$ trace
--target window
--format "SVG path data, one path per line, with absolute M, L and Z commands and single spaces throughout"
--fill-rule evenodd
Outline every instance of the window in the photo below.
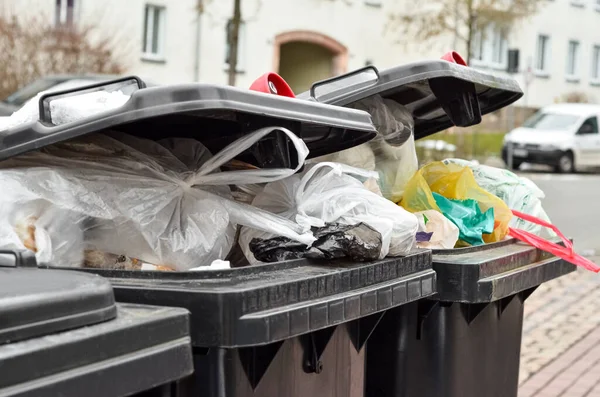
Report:
M 238 37 L 238 49 L 236 70 L 238 73 L 244 71 L 245 67 L 245 62 L 246 56 L 245 52 L 246 44 L 246 25 L 244 21 L 241 21 L 239 28 Z M 225 61 L 226 69 L 229 70 L 229 66 L 230 48 L 229 43 L 233 28 L 233 21 L 229 20 L 226 27 L 226 44 Z
M 551 113 L 537 112 L 523 123 L 523 127 L 531 129 L 546 130 L 564 130 L 573 127 L 580 117 L 574 115 Z
M 483 53 L 484 55 L 483 46 L 484 42 L 483 38 L 483 34 L 482 31 L 477 31 L 473 33 L 471 51 L 471 59 L 474 60 L 483 61 Z
M 55 5 L 55 26 L 60 27 L 69 27 L 73 26 L 74 18 L 75 0 L 56 0 Z
M 493 28 L 491 37 L 492 57 L 492 63 L 499 65 L 506 65 L 507 43 L 506 36 L 503 30 L 497 28 Z
M 600 45 L 596 45 L 593 47 L 592 54 L 592 67 L 591 76 L 592 80 L 599 81 L 600 81 Z
M 548 72 L 549 68 L 549 61 L 550 41 L 550 37 L 546 35 L 538 35 L 537 45 L 536 62 L 535 67 L 537 71 L 542 72 Z
M 579 55 L 579 42 L 575 41 L 569 41 L 568 47 L 567 62 L 567 69 L 566 71 L 568 76 L 572 77 L 576 76 L 578 71 Z
M 577 133 L 577 134 L 582 135 L 593 134 L 597 134 L 598 132 L 598 123 L 597 118 L 594 116 L 585 120 L 579 129 Z
M 473 34 L 471 45 L 471 59 L 481 66 L 492 66 L 496 67 L 500 66 L 504 68 L 507 63 L 507 53 L 508 45 L 505 33 L 502 29 L 492 26 L 490 26 L 485 29 L 476 31 Z
M 146 5 L 145 10 L 144 23 L 143 50 L 144 58 L 160 60 L 164 59 L 165 20 L 166 8 L 152 5 Z

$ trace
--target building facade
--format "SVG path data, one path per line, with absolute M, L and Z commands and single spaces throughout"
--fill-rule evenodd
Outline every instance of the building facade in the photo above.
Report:
M 463 50 L 449 34 L 430 43 L 410 43 L 410 38 L 403 37 L 390 21 L 390 16 L 411 6 L 407 0 L 242 0 L 242 24 L 240 28 L 236 85 L 247 88 L 254 79 L 268 71 L 279 72 L 299 92 L 309 88 L 312 82 L 371 64 L 384 68 L 424 59 L 437 59 L 455 44 L 459 52 Z M 94 25 L 99 36 L 111 38 L 119 47 L 119 53 L 129 72 L 159 83 L 180 83 L 194 81 L 222 84 L 228 83 L 228 31 L 233 9 L 233 0 L 88 0 L 0 0 L 14 13 L 41 12 L 57 24 L 75 24 Z M 471 66 L 502 74 L 506 73 L 509 49 L 519 49 L 519 71 L 514 75 L 527 93 L 518 104 L 529 107 L 540 107 L 558 100 L 566 94 L 580 93 L 594 102 L 600 101 L 600 0 L 546 0 L 537 14 L 504 33 L 492 29 L 474 39 Z M 203 4 L 203 13 L 198 12 L 198 4 Z

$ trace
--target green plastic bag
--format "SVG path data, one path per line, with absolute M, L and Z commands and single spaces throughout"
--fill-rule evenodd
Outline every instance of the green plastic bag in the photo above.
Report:
M 447 218 L 459 228 L 459 239 L 470 245 L 475 246 L 484 244 L 483 238 L 483 234 L 491 234 L 494 229 L 494 209 L 493 207 L 482 213 L 479 205 L 477 201 L 471 199 L 463 200 L 456 200 L 448 199 L 438 193 L 432 192 L 437 205 L 442 213 Z

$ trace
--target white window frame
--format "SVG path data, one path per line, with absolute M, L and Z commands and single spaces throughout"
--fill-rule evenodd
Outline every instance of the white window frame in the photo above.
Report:
M 596 44 L 592 46 L 592 53 L 591 55 L 592 61 L 590 77 L 590 83 L 593 85 L 600 86 L 600 44 Z
M 166 7 L 159 5 L 147 3 L 144 8 L 143 29 L 142 58 L 145 60 L 163 62 L 165 61 L 165 47 L 166 25 Z M 154 34 L 155 18 L 159 17 L 157 26 L 159 31 L 156 37 L 156 51 L 153 51 L 154 44 L 153 40 Z
M 244 73 L 246 69 L 246 50 L 247 46 L 246 39 L 247 36 L 246 31 L 246 22 L 242 20 L 239 27 L 238 46 L 238 56 L 236 68 L 236 73 Z M 227 20 L 225 27 L 225 51 L 223 59 L 224 59 L 224 69 L 227 73 L 229 71 L 228 54 L 229 54 L 228 31 L 229 24 L 231 20 Z
M 581 43 L 576 40 L 569 40 L 567 48 L 567 56 L 566 77 L 567 81 L 572 82 L 579 82 L 580 62 Z M 574 48 L 573 55 L 571 52 L 572 44 L 574 44 Z M 570 71 L 571 64 L 574 67 Z
M 484 41 L 483 36 L 484 36 L 482 31 L 474 31 L 471 44 L 471 61 L 474 62 L 483 64 L 485 59 L 484 54 L 485 53 L 484 48 Z
M 542 77 L 549 76 L 550 72 L 551 46 L 552 41 L 549 34 L 538 34 L 537 39 L 536 46 L 535 73 L 538 76 Z M 540 69 L 540 62 L 542 65 Z M 542 42 L 544 43 L 542 46 Z
M 471 59 L 472 66 L 486 68 L 490 68 L 502 70 L 506 70 L 508 63 L 508 40 L 505 34 L 500 29 L 495 26 L 490 26 L 483 31 L 474 32 L 472 40 Z
M 491 32 L 491 54 L 490 63 L 492 66 L 500 68 L 504 70 L 507 66 L 507 61 L 508 41 L 504 32 L 500 29 L 496 27 L 492 27 Z

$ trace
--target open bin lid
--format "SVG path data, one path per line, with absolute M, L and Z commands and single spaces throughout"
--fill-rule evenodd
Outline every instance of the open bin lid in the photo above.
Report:
M 117 311 L 112 288 L 109 282 L 101 277 L 77 272 L 43 271 L 35 268 L 13 267 L 7 264 L 12 254 L 0 254 L 0 315 L 0 345 L 11 342 L 37 337 L 107 321 L 115 318 Z M 19 258 L 13 258 L 14 267 L 20 262 Z
M 396 101 L 410 110 L 413 116 L 415 124 L 414 131 L 416 140 L 454 126 L 467 127 L 481 122 L 481 116 L 506 106 L 518 100 L 524 94 L 514 79 L 504 78 L 442 60 L 435 60 L 409 64 L 379 71 L 373 66 L 368 66 L 346 74 L 314 83 L 310 90 L 297 96 L 298 98 L 340 106 L 347 106 L 376 95 Z
M 186 84 L 145 88 L 145 84 L 135 76 L 117 80 L 69 90 L 42 95 L 39 100 L 39 119 L 0 132 L 0 160 L 41 148 L 59 142 L 108 129 L 117 130 L 148 139 L 160 139 L 168 137 L 187 137 L 199 139 L 213 154 L 247 132 L 267 126 L 278 126 L 288 128 L 305 141 L 310 150 L 310 158 L 359 145 L 373 138 L 376 132 L 369 115 L 365 112 L 230 87 L 206 84 Z M 113 92 L 120 91 L 131 96 L 123 105 L 78 120 L 58 125 L 53 124 L 52 103 L 71 96 L 90 94 L 98 91 Z M 285 151 L 281 142 L 275 142 L 270 146 L 262 149 L 263 156 L 273 156 L 272 152 Z M 257 165 L 268 167 L 273 162 L 259 157 Z

